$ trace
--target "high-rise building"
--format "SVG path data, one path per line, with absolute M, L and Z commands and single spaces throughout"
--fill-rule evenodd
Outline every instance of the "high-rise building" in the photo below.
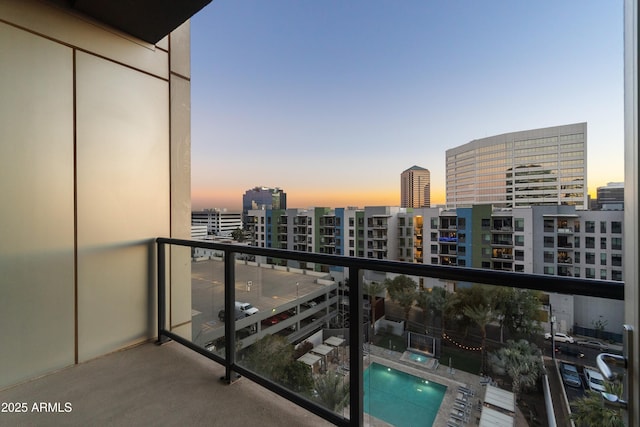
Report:
M 255 187 L 254 188 L 247 190 L 243 196 L 243 201 L 242 220 L 246 227 L 247 221 L 247 215 L 249 210 L 262 209 L 271 209 L 275 210 L 286 209 L 286 194 L 281 188 Z
M 597 192 L 596 208 L 599 210 L 624 210 L 624 183 L 620 182 L 609 182 L 606 186 L 598 187 Z
M 516 207 L 536 205 L 571 205 L 579 209 L 587 209 L 587 123 L 572 124 L 503 134 L 476 140 L 446 151 L 446 205 L 451 208 L 479 204 L 492 204 L 498 207 Z
M 416 208 L 421 207 L 430 207 L 430 170 L 418 166 L 414 166 L 401 173 L 401 207 L 412 207 Z

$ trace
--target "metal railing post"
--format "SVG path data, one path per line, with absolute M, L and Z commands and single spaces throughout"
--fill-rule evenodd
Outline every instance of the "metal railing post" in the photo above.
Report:
M 224 288 L 225 294 L 224 298 L 225 302 L 225 371 L 224 382 L 231 383 L 233 379 L 233 367 L 236 361 L 235 318 L 235 253 L 231 251 L 224 251 Z
M 157 339 L 156 343 L 161 344 L 166 341 L 163 337 L 163 334 L 166 329 L 166 273 L 165 244 L 158 242 L 157 245 Z
M 349 301 L 350 315 L 349 338 L 350 374 L 349 392 L 350 412 L 350 426 L 362 426 L 364 418 L 363 413 L 363 341 L 362 333 L 363 317 L 363 295 L 362 284 L 359 277 L 361 272 L 359 268 L 349 267 Z

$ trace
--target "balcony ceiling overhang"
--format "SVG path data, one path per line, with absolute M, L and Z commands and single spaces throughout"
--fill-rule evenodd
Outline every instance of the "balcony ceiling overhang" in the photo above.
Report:
M 101 22 L 149 43 L 155 44 L 211 2 L 211 0 L 73 0 L 69 2 L 72 8 Z

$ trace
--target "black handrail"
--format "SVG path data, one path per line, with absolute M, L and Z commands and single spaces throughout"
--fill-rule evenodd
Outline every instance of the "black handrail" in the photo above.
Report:
M 222 379 L 228 382 L 233 381 L 233 372 L 240 374 L 330 422 L 339 426 L 363 426 L 363 376 L 362 339 L 363 309 L 361 303 L 363 292 L 359 278 L 362 270 L 368 270 L 448 280 L 536 290 L 547 292 L 588 296 L 619 300 L 624 300 L 624 282 L 619 282 L 479 269 L 451 266 L 438 266 L 383 260 L 291 251 L 278 249 L 169 238 L 157 238 L 158 254 L 158 344 L 169 338 L 225 366 L 225 375 Z M 240 253 L 273 258 L 287 259 L 349 268 L 349 299 L 351 323 L 349 329 L 350 349 L 350 373 L 349 420 L 266 378 L 237 364 L 235 360 L 235 326 L 234 317 L 235 286 L 228 285 L 235 282 L 235 253 Z M 166 279 L 165 248 L 166 244 L 217 250 L 224 253 L 225 290 L 225 359 L 166 329 Z

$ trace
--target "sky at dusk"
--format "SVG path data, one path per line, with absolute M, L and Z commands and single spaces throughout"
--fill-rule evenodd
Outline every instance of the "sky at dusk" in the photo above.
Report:
M 192 161 L 192 209 L 214 208 L 241 209 L 243 193 L 254 186 L 281 187 L 287 194 L 288 208 L 400 205 L 400 173 L 415 164 L 431 171 L 432 205 L 445 202 L 445 151 L 477 139 L 504 133 L 587 121 L 588 125 L 588 190 L 595 198 L 595 188 L 612 181 L 623 182 L 623 1 L 545 0 L 528 1 L 494 0 L 419 1 L 337 0 L 215 0 L 191 19 Z

